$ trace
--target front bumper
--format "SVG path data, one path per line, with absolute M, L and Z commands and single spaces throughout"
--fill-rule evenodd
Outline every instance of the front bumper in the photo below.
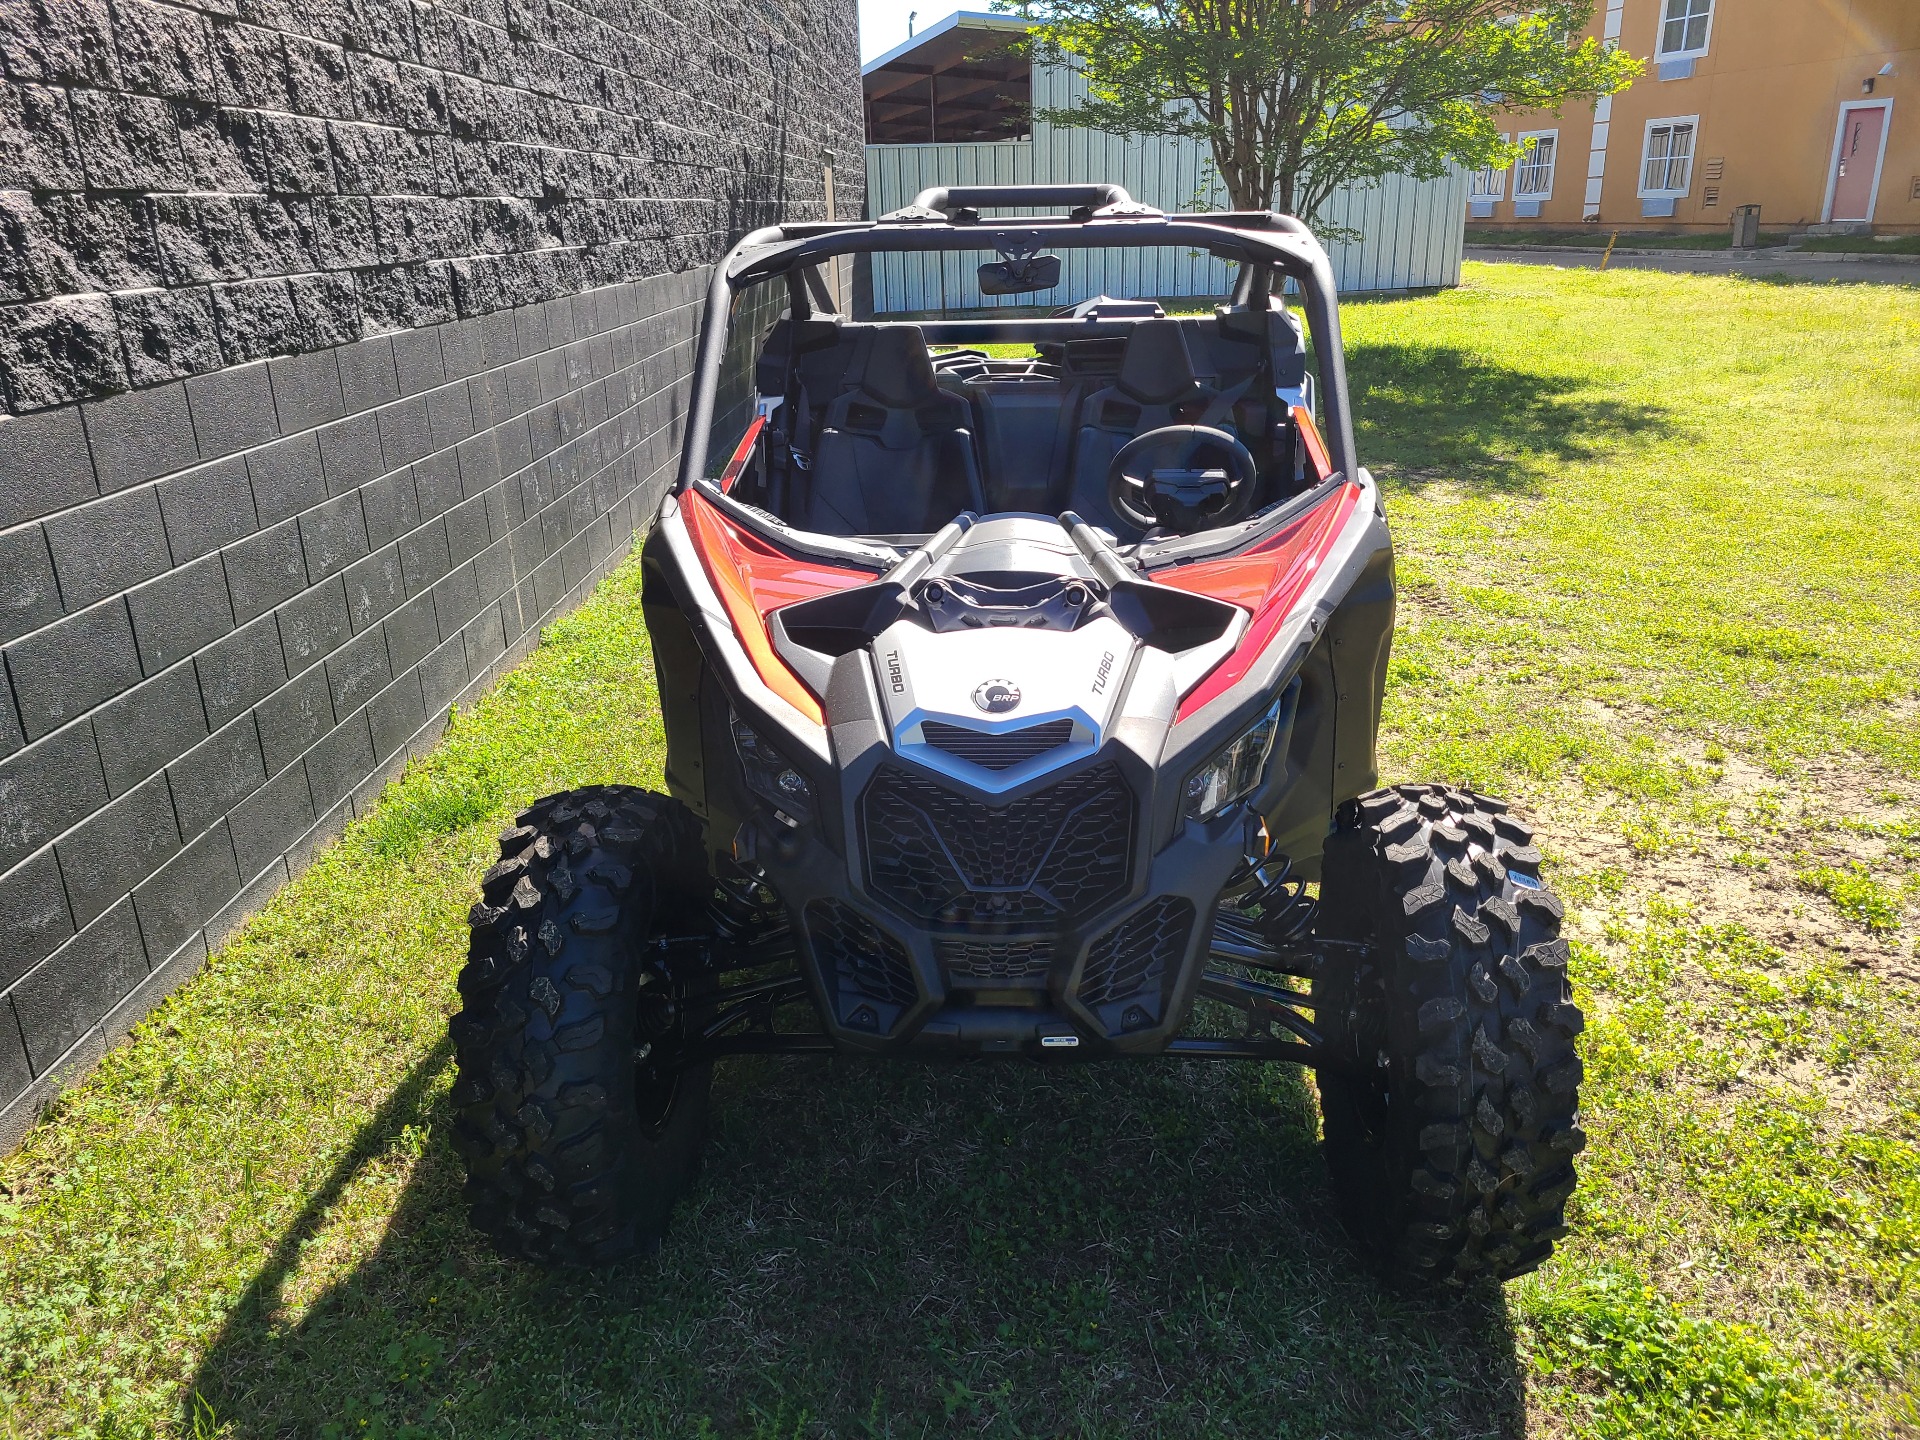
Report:
M 1207 823 L 1181 822 L 1170 840 L 1154 849 L 1152 770 L 1120 745 L 1003 798 L 968 792 L 888 758 L 850 773 L 845 833 L 856 838 L 846 854 L 759 811 L 742 824 L 738 847 L 760 865 L 786 904 L 823 1021 L 837 1042 L 857 1051 L 1090 1057 L 1160 1051 L 1185 1022 L 1209 947 L 1214 909 L 1245 854 L 1253 821 L 1245 806 Z

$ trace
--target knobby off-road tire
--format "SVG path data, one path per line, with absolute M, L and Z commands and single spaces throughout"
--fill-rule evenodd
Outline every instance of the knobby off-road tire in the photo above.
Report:
M 546 797 L 527 809 L 500 839 L 501 859 L 482 879 L 483 899 L 472 909 L 469 959 L 458 980 L 464 1006 L 449 1027 L 457 1048 L 455 1148 L 465 1163 L 470 1221 L 509 1255 L 549 1264 L 600 1264 L 658 1246 L 673 1205 L 696 1174 L 707 1121 L 710 1068 L 657 1069 L 703 986 L 700 977 L 670 976 L 642 953 L 646 938 L 695 922 L 706 895 L 705 864 L 697 823 L 679 802 L 636 788 L 603 786 Z
M 1564 1206 L 1576 1183 L 1573 1162 L 1585 1142 L 1576 1104 L 1582 1068 L 1573 1044 L 1584 1023 L 1569 994 L 1561 903 L 1542 886 L 1531 832 L 1498 801 L 1439 785 L 1405 785 L 1343 805 L 1325 853 L 1318 930 L 1328 940 L 1326 973 L 1313 984 L 1316 1021 L 1334 1054 L 1352 1068 L 1319 1071 L 1325 1152 L 1356 1243 L 1391 1280 L 1429 1286 L 1504 1280 L 1537 1268 L 1565 1232 Z

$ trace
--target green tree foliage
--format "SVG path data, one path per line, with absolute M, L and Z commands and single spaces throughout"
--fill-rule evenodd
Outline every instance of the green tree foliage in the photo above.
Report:
M 1233 206 L 1313 216 L 1339 186 L 1400 173 L 1431 180 L 1455 163 L 1474 168 L 1511 163 L 1520 149 L 1499 136 L 1499 116 L 1614 94 L 1640 74 L 1641 62 L 1593 39 L 1572 39 L 1592 19 L 1593 0 L 1548 0 L 1528 11 L 1508 0 L 1030 0 L 996 0 L 996 8 L 1018 12 L 1035 23 L 1029 42 L 1037 60 L 1079 67 L 1088 82 L 1092 98 L 1069 108 L 1036 110 L 1038 120 L 1116 133 L 1172 135 L 1204 139 Z

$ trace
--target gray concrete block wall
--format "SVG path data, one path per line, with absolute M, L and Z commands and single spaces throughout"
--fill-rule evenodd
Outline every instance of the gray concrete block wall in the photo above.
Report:
M 554 0 L 5 0 L 0 5 L 0 834 L 0 1145 L 12 1144 L 47 1101 L 196 967 L 441 733 L 449 707 L 477 695 L 622 557 L 656 505 L 676 458 L 706 269 L 734 233 L 772 218 L 818 218 L 821 149 L 837 150 L 843 211 L 861 128 L 853 3 L 602 3 L 576 9 Z
M 438 738 L 450 706 L 474 695 L 530 649 L 542 624 L 569 609 L 627 550 L 673 473 L 706 269 L 603 288 L 488 317 L 312 353 L 292 376 L 265 361 L 231 374 L 230 395 L 265 390 L 272 422 L 251 428 L 249 447 L 209 460 L 230 442 L 225 424 L 179 468 L 0 532 L 11 558 L 0 613 L 0 877 L 0 1139 L 17 1136 L 56 1087 L 97 1055 L 374 797 L 386 780 Z M 80 406 L 72 468 L 110 466 L 114 449 L 86 444 L 103 401 Z M 347 415 L 340 375 L 381 376 L 382 405 Z M 315 387 L 336 400 L 309 405 Z
M 727 238 L 776 215 L 817 216 L 823 203 L 822 150 L 836 151 L 843 209 L 858 213 L 862 124 L 853 0 L 594 0 L 4 0 L 0 23 L 0 394 L 13 415 L 131 391 L 115 415 L 102 484 L 136 483 L 172 468 L 179 432 L 142 423 L 194 410 L 200 459 L 248 447 L 281 399 L 255 380 L 216 373 L 263 358 L 301 355 L 375 334 L 403 332 L 710 262 Z M 342 376 L 349 411 L 355 404 L 359 375 Z M 289 384 L 289 406 L 321 399 Z M 401 352 L 398 384 L 408 385 L 410 352 Z

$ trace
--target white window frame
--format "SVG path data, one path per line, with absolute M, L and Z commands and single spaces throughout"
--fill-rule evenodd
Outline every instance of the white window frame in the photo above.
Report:
M 1654 49 L 1655 63 L 1704 57 L 1710 49 L 1711 35 L 1717 7 L 1714 0 L 1708 0 L 1708 7 L 1706 31 L 1701 43 L 1697 48 L 1684 48 L 1671 51 L 1664 49 L 1665 33 L 1669 22 L 1668 10 L 1675 0 L 1659 0 L 1656 9 L 1656 29 Z M 1682 34 L 1684 39 L 1685 27 L 1683 23 Z
M 1489 166 L 1475 171 L 1471 177 L 1469 201 L 1490 201 L 1499 202 L 1505 198 L 1507 167 L 1496 168 Z M 1491 176 L 1495 187 L 1490 191 L 1484 192 L 1479 189 L 1481 179 L 1486 176 Z M 1503 134 L 1500 138 L 1504 144 L 1510 138 Z
M 1545 201 L 1552 199 L 1559 155 L 1558 148 L 1558 129 L 1551 129 L 1534 132 L 1524 132 L 1517 136 L 1517 142 L 1523 145 L 1529 140 L 1551 140 L 1553 144 L 1553 153 L 1546 166 L 1546 189 L 1537 191 L 1526 191 L 1521 188 L 1522 177 L 1529 168 L 1529 156 L 1525 152 L 1514 164 L 1514 200 Z
M 1868 204 L 1868 224 L 1876 212 L 1885 159 L 1892 128 L 1893 97 L 1873 100 L 1844 102 L 1840 106 L 1833 143 L 1830 153 L 1829 171 L 1822 211 L 1822 224 L 1831 223 L 1835 195 L 1837 188 L 1840 150 L 1844 142 L 1848 118 L 1855 111 L 1866 109 L 1881 109 L 1885 111 Z
M 1639 163 L 1637 195 L 1641 198 L 1663 198 L 1680 199 L 1690 195 L 1695 165 L 1699 152 L 1699 115 L 1651 118 L 1647 121 L 1643 133 L 1643 142 Z M 1649 189 L 1646 184 L 1652 132 L 1659 128 L 1675 128 L 1682 126 L 1691 127 L 1691 137 L 1684 188 Z

